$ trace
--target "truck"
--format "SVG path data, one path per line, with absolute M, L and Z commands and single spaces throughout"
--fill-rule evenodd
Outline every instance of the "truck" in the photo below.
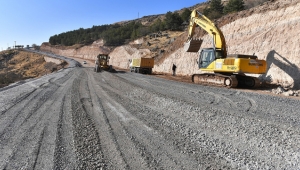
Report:
M 140 57 L 142 58 L 138 58 L 130 59 L 129 61 L 130 63 L 129 68 L 130 66 L 130 71 L 132 72 L 146 74 L 152 74 L 152 69 L 154 66 L 154 58 L 144 58 Z
M 113 69 L 112 70 L 112 65 L 109 65 L 109 60 L 110 58 L 108 54 L 99 54 L 96 58 L 95 62 L 95 66 L 94 71 L 96 72 L 100 72 L 101 70 L 110 71 L 110 73 Z

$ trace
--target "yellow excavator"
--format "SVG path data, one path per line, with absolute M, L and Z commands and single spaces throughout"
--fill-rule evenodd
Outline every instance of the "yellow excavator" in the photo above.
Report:
M 209 84 L 220 86 L 232 87 L 233 88 L 238 86 L 249 88 L 255 88 L 260 86 L 260 82 L 258 78 L 245 75 L 248 74 L 262 74 L 266 73 L 267 68 L 267 64 L 265 60 L 260 60 L 254 55 L 232 54 L 231 55 L 227 54 L 226 44 L 224 36 L 222 32 L 215 24 L 202 14 L 196 10 L 192 10 L 189 26 L 188 39 L 184 46 L 184 50 L 187 52 L 198 52 L 202 44 L 203 40 L 193 38 L 194 32 L 197 25 L 203 29 L 212 36 L 213 40 L 213 48 L 203 48 L 200 53 L 198 61 L 198 65 L 199 69 L 206 73 L 199 74 L 195 74 L 191 77 L 193 82 L 199 84 Z

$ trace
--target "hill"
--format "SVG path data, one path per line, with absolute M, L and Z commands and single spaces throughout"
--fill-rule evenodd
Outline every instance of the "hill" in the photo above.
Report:
M 60 69 L 65 66 L 65 62 L 55 64 L 51 59 L 48 62 L 48 57 L 38 54 L 24 51 L 16 50 L 8 50 L 0 53 L 0 88 L 8 85 L 15 82 L 32 78 L 40 77 L 40 76 L 51 73 Z
M 229 53 L 253 54 L 254 53 L 261 59 L 266 59 L 268 63 L 268 73 L 259 77 L 263 81 L 281 85 L 285 87 L 294 88 L 299 88 L 300 81 L 298 76 L 300 63 L 298 58 L 299 54 L 298 48 L 299 38 L 294 38 L 299 36 L 299 26 L 300 16 L 299 12 L 300 5 L 298 1 L 288 0 L 282 1 L 277 0 L 272 1 L 268 1 L 259 6 L 236 13 L 227 15 L 214 21 L 221 29 L 226 39 Z M 41 48 L 46 51 L 51 51 L 58 54 L 73 57 L 83 58 L 93 60 L 97 53 L 99 53 L 110 50 L 111 64 L 115 67 L 124 68 L 128 68 L 128 59 L 138 57 L 154 57 L 156 64 L 154 68 L 154 72 L 159 73 L 171 73 L 171 66 L 174 62 L 177 66 L 178 74 L 187 76 L 200 72 L 197 67 L 196 60 L 199 55 L 187 53 L 183 51 L 183 45 L 187 37 L 187 31 L 179 32 L 173 37 L 168 35 L 175 35 L 175 32 L 167 31 L 169 32 L 158 33 L 160 36 L 153 38 L 148 35 L 138 39 L 128 44 L 109 49 L 108 47 L 101 46 L 101 40 L 95 41 L 92 45 L 76 48 L 63 50 L 44 43 Z M 196 37 L 202 37 L 204 40 L 202 47 L 210 47 L 210 37 L 206 35 L 203 31 L 197 29 Z M 156 42 L 162 42 L 158 45 L 154 45 Z

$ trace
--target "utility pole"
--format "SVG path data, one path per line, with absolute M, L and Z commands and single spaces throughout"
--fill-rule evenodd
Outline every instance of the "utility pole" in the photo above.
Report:
M 15 43 L 15 47 L 14 47 L 16 50 L 16 41 L 14 41 Z

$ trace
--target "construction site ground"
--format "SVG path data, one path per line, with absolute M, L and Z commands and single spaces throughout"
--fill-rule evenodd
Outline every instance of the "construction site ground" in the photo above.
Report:
M 182 82 L 169 80 L 155 76 L 133 73 L 121 70 L 112 73 L 104 71 L 99 73 L 94 72 L 92 67 L 81 67 L 79 62 L 71 59 L 63 58 L 69 63 L 69 67 L 23 83 L 5 87 L 0 89 L 0 169 L 173 169 L 298 169 L 300 165 L 299 147 L 300 143 L 299 110 L 300 100 L 279 96 L 249 92 L 238 89 L 233 89 L 205 86 Z

